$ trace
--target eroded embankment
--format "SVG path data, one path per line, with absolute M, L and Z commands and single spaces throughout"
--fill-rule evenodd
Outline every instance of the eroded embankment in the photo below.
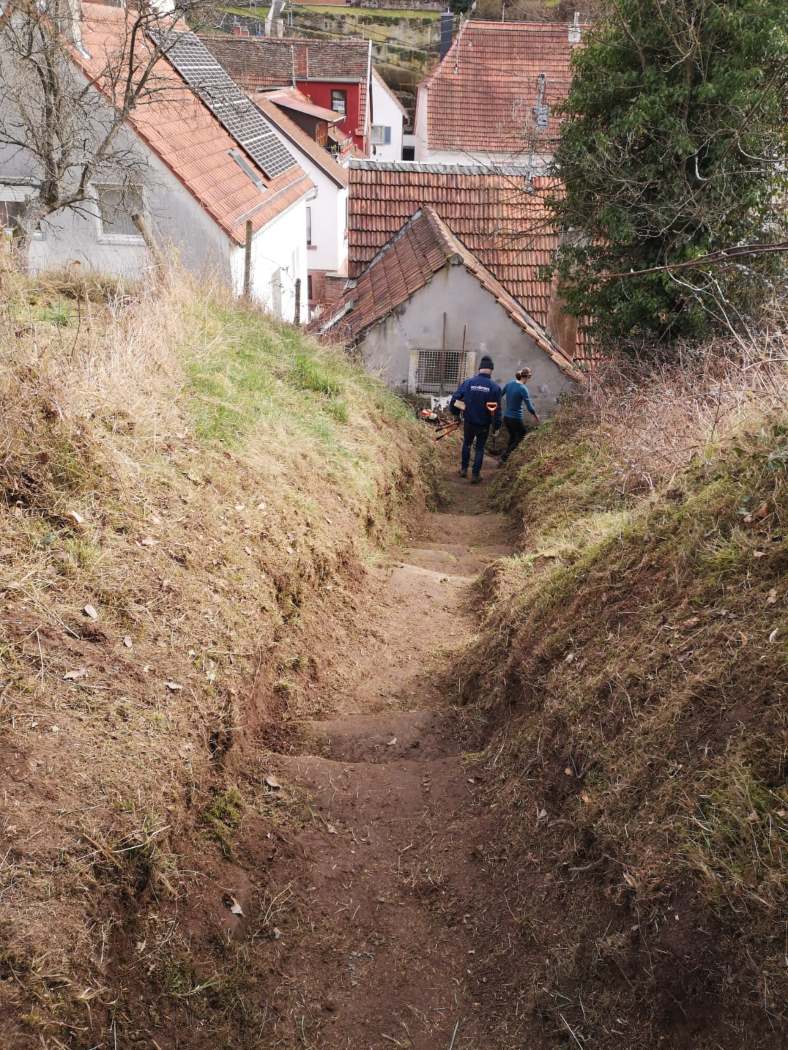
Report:
M 347 645 L 357 630 L 354 608 L 369 552 L 396 528 L 409 504 L 422 498 L 415 467 L 423 445 L 399 404 L 363 374 L 293 330 L 175 279 L 156 295 L 71 279 L 30 282 L 4 271 L 0 332 L 3 435 L 0 457 L 0 758 L 3 786 L 0 819 L 0 1045 L 11 1048 L 152 1045 L 149 1024 L 179 1004 L 192 1003 L 195 1032 L 172 1046 L 239 1046 L 238 1032 L 259 1025 L 264 1005 L 246 986 L 245 947 L 221 935 L 235 920 L 226 888 L 243 886 L 243 844 L 233 840 L 243 815 L 246 834 L 265 838 L 277 820 L 263 771 L 244 748 L 263 720 L 313 687 L 322 672 L 322 652 Z M 192 951 L 190 935 L 203 920 L 214 934 Z
M 517 1045 L 516 1033 L 557 1046 L 709 1048 L 782 1047 L 785 995 L 784 918 L 788 820 L 785 737 L 785 581 L 788 564 L 785 419 L 755 415 L 712 446 L 700 446 L 689 462 L 645 489 L 593 413 L 571 408 L 527 442 L 498 496 L 523 520 L 522 553 L 496 564 L 483 582 L 489 610 L 478 642 L 464 662 L 463 700 L 497 727 L 488 750 L 489 802 L 500 816 L 500 912 L 509 912 L 516 946 L 501 959 L 500 933 L 487 949 L 510 1009 L 501 1013 L 501 1046 Z

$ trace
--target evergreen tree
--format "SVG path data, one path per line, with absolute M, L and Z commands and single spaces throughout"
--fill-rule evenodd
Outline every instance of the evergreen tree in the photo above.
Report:
M 591 331 L 602 346 L 640 347 L 703 336 L 720 320 L 730 320 L 750 310 L 768 287 L 779 256 L 745 258 L 734 264 L 618 278 L 609 275 L 691 260 L 736 244 L 779 240 L 784 217 L 779 205 L 785 172 L 785 97 L 788 37 L 785 0 L 610 0 L 608 12 L 577 50 L 556 168 L 564 187 L 552 202 L 564 237 L 554 266 L 562 277 L 569 311 L 590 318 Z

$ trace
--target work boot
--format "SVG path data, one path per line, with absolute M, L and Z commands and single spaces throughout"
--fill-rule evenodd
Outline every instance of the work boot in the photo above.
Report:
M 467 469 L 465 469 L 461 468 L 458 472 L 459 476 L 463 478 L 467 478 Z
M 477 484 L 481 483 L 482 479 L 480 475 L 476 474 L 474 474 L 471 479 L 471 484 Z

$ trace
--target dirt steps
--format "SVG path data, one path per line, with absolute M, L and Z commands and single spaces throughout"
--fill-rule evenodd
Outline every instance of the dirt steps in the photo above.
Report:
M 286 885 L 297 901 L 299 928 L 291 932 L 277 964 L 292 1012 L 295 1037 L 281 1046 L 306 1046 L 328 1050 L 388 1050 L 392 1045 L 417 1050 L 494 1050 L 485 1033 L 485 977 L 475 963 L 474 930 L 486 900 L 487 869 L 481 859 L 490 815 L 479 802 L 480 780 L 466 760 L 455 714 L 445 705 L 440 686 L 474 626 L 466 598 L 478 571 L 510 550 L 508 524 L 487 510 L 484 490 L 453 479 L 447 484 L 452 505 L 446 512 L 426 515 L 409 548 L 376 569 L 371 583 L 377 599 L 370 613 L 368 649 L 345 655 L 344 676 L 332 685 L 331 715 L 286 723 L 269 759 L 285 794 L 307 797 L 311 819 L 296 836 L 292 853 L 270 872 L 275 886 Z
M 377 715 L 356 715 L 317 721 L 311 720 L 298 723 L 297 729 L 303 750 L 339 762 L 368 763 L 389 763 L 404 759 L 420 761 L 457 754 L 462 750 L 452 726 L 443 715 L 428 708 Z

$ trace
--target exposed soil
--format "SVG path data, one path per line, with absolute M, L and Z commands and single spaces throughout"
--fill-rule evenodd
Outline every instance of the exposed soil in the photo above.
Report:
M 381 1050 L 396 1046 L 427 1050 L 452 1046 L 456 1050 L 492 1050 L 489 1035 L 502 986 L 477 961 L 477 926 L 486 920 L 491 865 L 482 844 L 491 838 L 491 812 L 483 801 L 483 778 L 472 762 L 475 728 L 459 718 L 445 700 L 445 683 L 475 624 L 469 585 L 487 563 L 511 549 L 511 529 L 503 518 L 487 511 L 487 484 L 474 489 L 458 478 L 450 483 L 447 509 L 426 515 L 404 551 L 375 568 L 367 647 L 343 654 L 319 703 L 332 702 L 325 717 L 275 727 L 267 736 L 272 770 L 285 792 L 306 793 L 315 817 L 277 857 L 268 872 L 269 886 L 288 895 L 276 943 L 278 1046 L 305 1046 L 331 1050 Z

